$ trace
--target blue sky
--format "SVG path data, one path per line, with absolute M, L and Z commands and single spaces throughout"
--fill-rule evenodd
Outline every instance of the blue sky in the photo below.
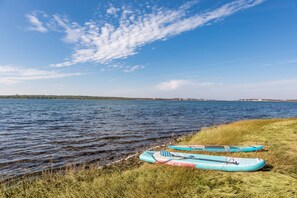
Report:
M 173 97 L 219 99 L 260 98 L 275 98 L 286 99 L 297 98 L 297 2 L 293 0 L 208 0 L 186 1 L 179 0 L 157 1 L 100 1 L 64 0 L 59 2 L 48 0 L 43 1 L 33 0 L 0 0 L 0 94 L 40 94 L 151 97 Z

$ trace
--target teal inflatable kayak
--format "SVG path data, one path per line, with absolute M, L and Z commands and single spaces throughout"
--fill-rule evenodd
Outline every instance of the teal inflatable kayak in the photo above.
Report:
M 264 148 L 265 147 L 261 145 L 249 146 L 223 146 L 225 145 L 219 146 L 214 146 L 196 145 L 171 145 L 173 146 L 168 146 L 169 149 L 179 150 L 192 151 L 199 151 L 218 152 L 252 152 L 260 150 Z
M 205 155 L 197 154 L 190 154 L 173 152 L 163 151 L 147 151 L 143 152 L 140 156 L 140 160 L 151 163 L 156 163 L 169 165 L 174 166 L 182 166 L 196 168 L 200 169 L 215 170 L 235 172 L 244 171 L 255 171 L 260 169 L 265 166 L 265 161 L 261 159 L 255 158 L 239 158 L 220 156 Z

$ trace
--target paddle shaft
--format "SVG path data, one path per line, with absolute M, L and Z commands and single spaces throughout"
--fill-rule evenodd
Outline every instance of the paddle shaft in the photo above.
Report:
M 238 165 L 238 162 L 223 161 L 221 160 L 216 160 L 201 158 L 197 158 L 193 156 L 188 157 L 178 156 L 171 153 L 174 157 L 180 157 L 184 159 L 190 159 L 201 160 L 206 161 L 219 162 L 223 163 L 232 164 Z

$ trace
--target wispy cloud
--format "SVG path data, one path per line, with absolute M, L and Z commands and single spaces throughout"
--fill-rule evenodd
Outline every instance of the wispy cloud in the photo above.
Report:
M 207 10 L 198 14 L 189 16 L 188 11 L 196 2 L 187 3 L 174 10 L 159 8 L 149 13 L 138 12 L 134 12 L 129 9 L 124 7 L 118 8 L 111 6 L 107 9 L 106 13 L 115 16 L 116 23 L 106 21 L 99 23 L 92 20 L 80 25 L 76 22 L 70 22 L 67 18 L 57 15 L 53 15 L 53 20 L 63 31 L 66 35 L 64 38 L 65 41 L 74 43 L 74 49 L 71 56 L 61 63 L 53 64 L 50 66 L 57 67 L 64 67 L 79 63 L 84 63 L 89 62 L 103 64 L 107 64 L 116 59 L 124 59 L 137 53 L 142 46 L 160 40 L 165 40 L 171 37 L 216 21 L 240 11 L 258 5 L 265 0 L 236 0 L 211 10 Z
M 43 23 L 43 22 L 38 19 L 37 16 L 39 12 L 35 11 L 35 12 L 30 13 L 32 14 L 27 14 L 26 17 L 29 23 L 30 23 L 30 27 L 28 27 L 28 30 L 36 31 L 44 33 L 48 31 L 48 30 Z M 43 17 L 46 17 L 46 13 L 45 15 L 42 11 L 41 13 Z
M 190 89 L 194 89 L 200 87 L 208 87 L 214 85 L 214 83 L 210 82 L 202 82 L 190 80 L 179 79 L 177 80 L 171 80 L 162 82 L 155 86 L 155 87 L 157 90 L 166 91 L 175 91 L 184 88 Z
M 106 13 L 112 15 L 116 15 L 119 10 L 119 9 L 111 5 L 110 6 L 106 11 Z
M 185 80 L 168 80 L 170 81 L 166 81 L 161 83 L 156 86 L 157 89 L 164 91 L 173 91 L 178 89 L 187 85 L 190 85 L 191 83 L 191 81 Z
M 7 84 L 13 84 L 25 81 L 32 80 L 52 79 L 59 78 L 82 75 L 81 73 L 64 73 L 57 71 L 52 71 L 35 69 L 19 67 L 14 66 L 10 65 L 5 65 L 7 66 L 0 66 L 0 83 Z
M 141 65 L 137 65 L 133 66 L 127 66 L 123 71 L 126 73 L 135 72 L 133 71 L 139 70 L 145 68 L 145 66 Z
M 134 72 L 138 70 L 144 69 L 145 67 L 144 65 L 140 65 L 128 66 L 122 63 L 112 63 L 114 64 L 110 64 L 103 66 L 105 67 L 102 67 L 100 71 L 102 72 L 107 71 L 114 71 L 119 70 L 125 73 L 130 73 Z
M 82 39 L 83 35 L 83 30 L 78 23 L 74 22 L 69 22 L 69 21 L 66 17 L 62 17 L 58 15 L 53 15 L 53 18 L 54 20 L 57 24 L 59 26 L 63 29 L 66 35 L 64 39 L 64 41 L 72 43 L 74 43 L 78 42 Z

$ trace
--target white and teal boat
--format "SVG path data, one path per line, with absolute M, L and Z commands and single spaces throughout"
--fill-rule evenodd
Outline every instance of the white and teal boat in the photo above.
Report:
M 196 145 L 172 145 L 167 147 L 170 149 L 178 150 L 191 151 L 199 151 L 218 152 L 252 152 L 261 150 L 265 147 L 261 145 L 245 146 L 228 146 L 224 145 L 220 146 L 214 146 Z
M 192 154 L 172 152 L 164 151 L 147 151 L 143 152 L 140 156 L 140 160 L 151 163 L 156 163 L 169 165 L 174 166 L 182 166 L 195 168 L 200 169 L 214 170 L 225 171 L 235 172 L 244 171 L 255 171 L 260 169 L 264 167 L 266 163 L 263 159 L 253 158 L 238 158 L 222 156 L 203 155 L 199 154 Z

